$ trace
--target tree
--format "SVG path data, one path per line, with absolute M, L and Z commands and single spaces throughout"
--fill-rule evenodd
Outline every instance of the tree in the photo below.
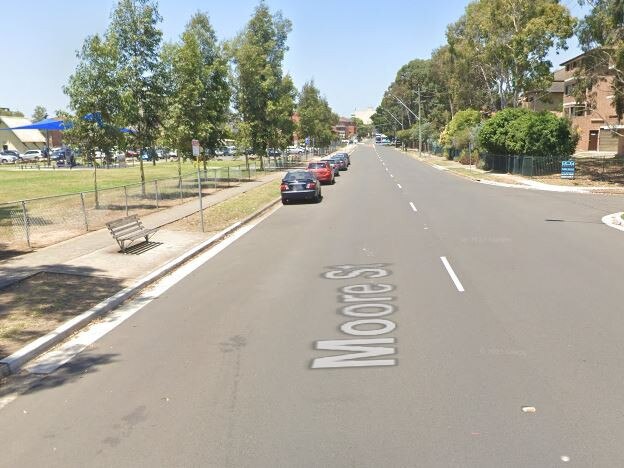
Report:
M 45 107 L 39 105 L 35 107 L 33 112 L 32 117 L 33 122 L 37 122 L 42 120 L 46 118 L 47 114 L 47 111 Z
M 475 128 L 478 126 L 481 120 L 481 115 L 479 111 L 470 109 L 457 112 L 447 126 L 441 135 L 440 139 L 440 143 L 447 148 L 464 149 L 471 143 Z
M 135 129 L 134 140 L 139 148 L 151 148 L 160 130 L 161 118 L 165 95 L 164 75 L 160 60 L 162 33 L 156 25 L 162 20 L 154 0 L 120 0 L 113 12 L 107 36 L 118 48 L 118 59 L 116 73 L 119 79 L 122 106 L 120 116 L 125 125 Z M 142 159 L 140 160 L 141 183 L 145 182 Z
M 10 116 L 17 117 L 24 117 L 24 115 L 22 112 L 18 111 L 5 110 L 0 108 L 0 115 L 5 116 L 12 117 Z
M 310 137 L 311 141 L 314 140 L 314 144 L 318 146 L 326 146 L 330 143 L 334 135 L 331 127 L 337 123 L 337 117 L 330 107 L 326 99 L 320 95 L 320 91 L 315 87 L 313 80 L 304 84 L 301 91 L 298 104 L 297 111 L 299 115 L 299 128 L 300 132 L 303 137 Z
M 214 152 L 223 136 L 228 118 L 230 90 L 227 80 L 227 64 L 207 14 L 197 13 L 191 19 L 183 33 L 179 44 L 169 44 L 163 49 L 162 58 L 164 68 L 167 76 L 167 114 L 164 120 L 164 139 L 171 146 L 177 149 L 180 156 L 189 156 L 191 152 L 191 141 L 198 138 L 201 146 Z
M 234 75 L 235 86 L 234 99 L 235 107 L 245 125 L 251 146 L 255 152 L 261 156 L 261 166 L 263 167 L 262 156 L 276 135 L 276 126 L 283 122 L 282 117 L 276 119 L 276 109 L 285 109 L 280 103 L 284 93 L 289 93 L 290 89 L 284 82 L 282 67 L 284 55 L 287 50 L 286 41 L 292 23 L 279 12 L 272 15 L 265 3 L 261 2 L 256 8 L 254 14 L 243 31 L 230 43 L 229 48 L 235 66 Z
M 121 102 L 120 85 L 115 72 L 118 60 L 118 48 L 112 38 L 102 39 L 98 34 L 87 38 L 84 43 L 81 51 L 77 53 L 79 63 L 64 89 L 70 100 L 69 107 L 74 112 L 73 127 L 65 133 L 65 137 L 69 143 L 80 149 L 85 159 L 92 162 L 94 166 L 94 184 L 97 204 L 97 173 L 95 156 L 97 149 L 107 155 L 111 154 L 113 149 L 123 139 L 115 123 L 115 118 L 119 113 Z M 90 115 L 97 118 L 84 118 Z
M 568 9 L 556 0 L 476 0 L 468 5 L 463 16 L 447 29 L 447 38 L 453 54 L 459 60 L 470 64 L 480 73 L 482 82 L 486 84 L 491 108 L 495 109 L 518 105 L 520 95 L 527 91 L 538 91 L 546 89 L 552 81 L 550 70 L 552 64 L 545 58 L 553 47 L 557 51 L 566 48 L 566 39 L 572 35 L 575 22 Z
M 613 92 L 612 104 L 619 121 L 624 116 L 624 5 L 621 0 L 579 0 L 579 3 L 591 6 L 591 11 L 579 24 L 576 32 L 581 46 L 586 55 L 581 62 L 577 76 L 576 94 L 579 102 L 587 102 L 590 106 L 594 104 L 595 98 L 594 92 L 590 91 L 597 82 L 604 79 L 608 75 L 612 77 L 611 85 Z

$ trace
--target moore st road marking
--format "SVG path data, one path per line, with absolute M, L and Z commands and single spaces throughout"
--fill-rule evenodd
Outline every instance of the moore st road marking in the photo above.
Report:
M 440 257 L 440 258 L 448 273 L 456 287 L 459 292 L 464 292 L 464 288 L 459 279 L 453 270 L 451 266 L 446 257 Z
M 339 289 L 339 299 L 342 305 L 340 311 L 342 315 L 357 319 L 345 322 L 339 328 L 345 335 L 359 337 L 377 337 L 375 338 L 357 339 L 320 340 L 315 343 L 315 350 L 336 351 L 341 354 L 312 359 L 311 369 L 328 368 L 396 366 L 396 358 L 370 359 L 396 355 L 395 346 L 387 347 L 378 345 L 394 345 L 397 340 L 393 337 L 376 338 L 395 330 L 396 324 L 386 317 L 396 312 L 397 308 L 392 303 L 396 298 L 387 294 L 395 289 L 393 285 L 382 283 L 371 283 L 370 280 L 390 276 L 391 272 L 385 268 L 387 264 L 373 264 L 371 265 L 340 265 L 333 268 L 322 276 L 327 279 L 334 280 L 366 279 L 370 282 L 345 286 Z

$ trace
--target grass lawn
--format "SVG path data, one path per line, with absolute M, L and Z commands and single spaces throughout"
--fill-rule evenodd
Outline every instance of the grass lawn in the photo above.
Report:
M 23 170 L 13 167 L 0 167 L 0 203 L 25 199 L 74 193 L 93 190 L 93 169 L 83 169 L 75 168 L 71 170 L 66 169 L 48 170 Z M 139 164 L 135 162 L 135 165 L 124 168 L 101 168 L 97 170 L 98 185 L 101 189 L 125 185 L 140 183 L 140 173 Z M 177 162 L 159 162 L 155 167 L 150 161 L 143 165 L 146 181 L 175 177 L 179 174 Z M 228 166 L 237 166 L 245 163 L 244 159 L 233 161 L 211 161 L 207 162 L 207 167 Z M 182 173 L 186 174 L 196 170 L 192 161 L 182 162 Z

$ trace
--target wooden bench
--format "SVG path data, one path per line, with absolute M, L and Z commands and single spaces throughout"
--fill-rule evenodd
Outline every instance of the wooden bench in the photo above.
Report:
M 148 242 L 150 236 L 154 234 L 159 228 L 145 229 L 137 215 L 132 215 L 127 217 L 107 223 L 106 224 L 112 236 L 120 246 L 122 252 L 126 252 L 126 243 L 131 244 L 138 239 L 143 238 Z

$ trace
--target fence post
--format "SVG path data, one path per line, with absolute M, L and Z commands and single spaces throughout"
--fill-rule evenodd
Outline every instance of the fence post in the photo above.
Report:
M 213 169 L 214 173 L 214 186 L 215 192 L 217 189 L 217 169 L 215 169 L 217 168 Z
M 227 185 L 229 189 L 230 186 L 230 167 L 228 164 L 227 169 Z
M 204 231 L 204 220 L 203 211 L 202 194 L 201 175 L 200 170 L 198 164 L 198 170 L 197 175 L 198 181 L 198 185 L 199 207 L 199 211 L 201 223 L 201 229 L 203 233 Z
M 125 210 L 126 218 L 129 214 L 128 199 L 127 186 L 124 185 L 123 188 L 124 188 L 125 202 Z
M 30 235 L 29 228 L 28 215 L 27 217 L 26 205 L 25 201 L 21 201 L 22 207 L 22 212 L 25 231 L 27 243 L 28 247 L 31 248 Z
M 88 226 L 88 221 L 85 203 L 84 196 L 85 195 L 81 192 L 80 194 L 82 211 L 83 213 L 85 230 L 87 233 L 89 229 Z
M 158 181 L 156 180 L 154 180 L 155 190 L 156 203 L 156 207 L 159 208 L 159 198 L 158 185 Z
M 182 186 L 182 178 L 180 175 L 179 180 L 179 193 L 180 199 L 181 201 L 183 197 Z

